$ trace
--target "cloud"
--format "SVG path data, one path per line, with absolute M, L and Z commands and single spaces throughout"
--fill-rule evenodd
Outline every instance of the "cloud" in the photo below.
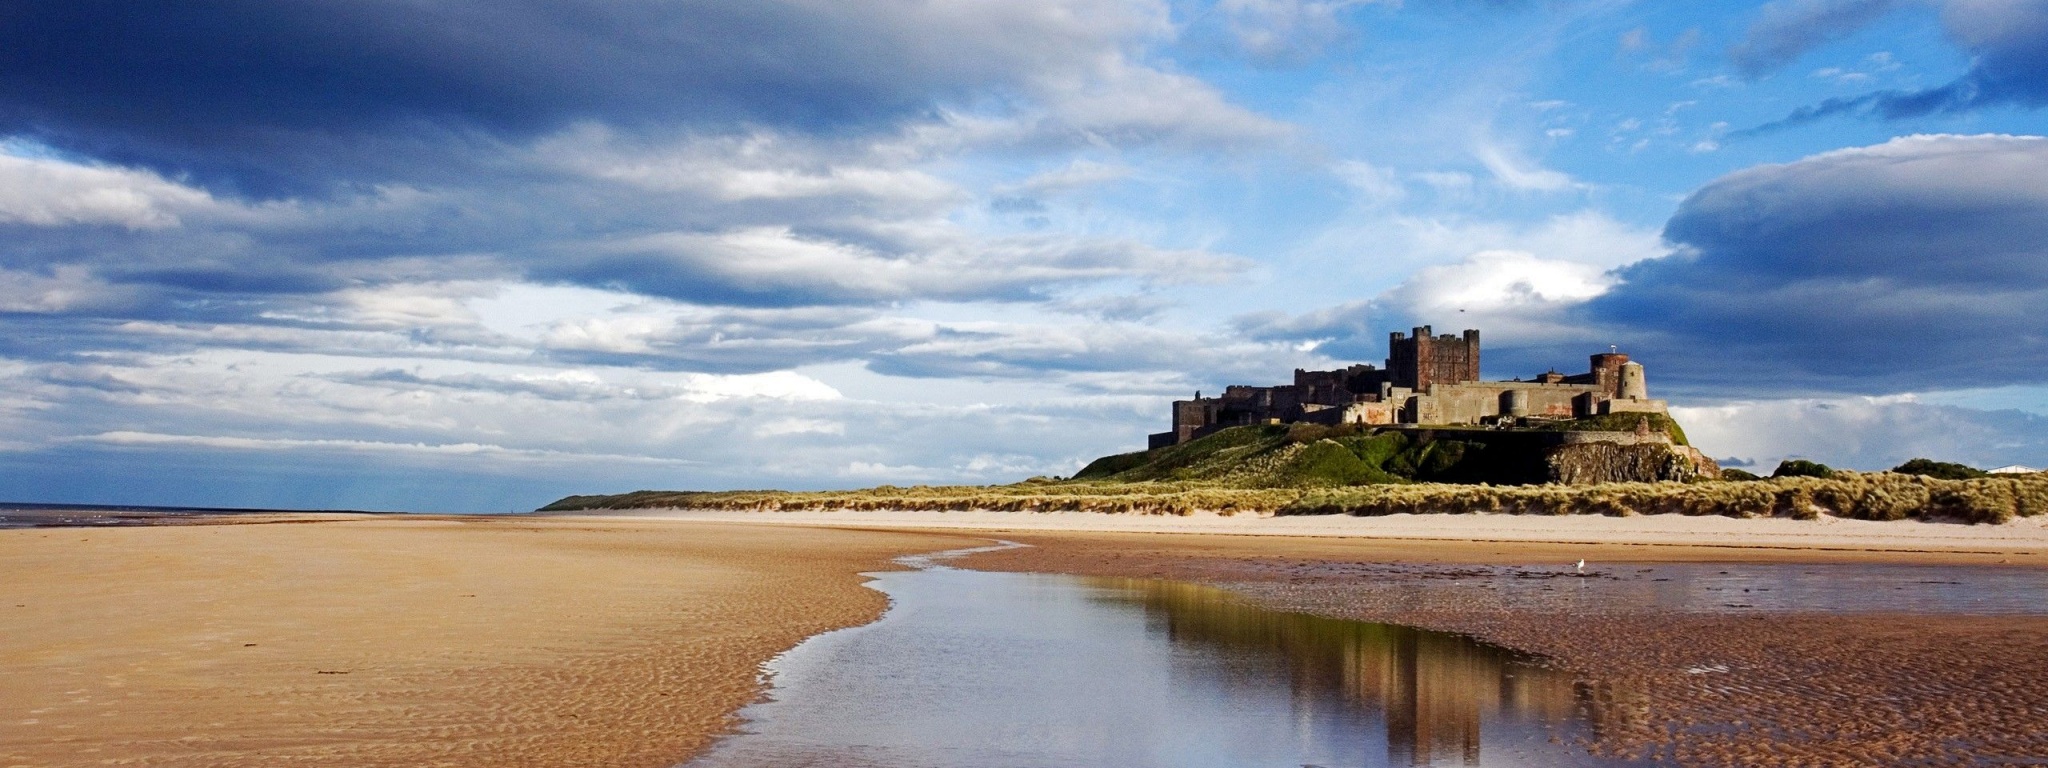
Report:
M 1833 151 L 1788 164 L 1759 166 L 1720 178 L 1687 197 L 1664 231 L 1675 252 L 1617 270 L 1620 285 L 1584 305 L 1584 323 L 1624 334 L 1636 348 L 1658 355 L 1666 372 L 1695 391 L 1882 392 L 2040 382 L 2048 360 L 2048 281 L 2048 187 L 2048 138 L 2008 136 L 1913 136 L 1874 146 Z
M 78 441 L 114 446 L 167 447 L 232 450 L 237 451 L 328 451 L 381 453 L 455 457 L 484 457 L 495 461 L 562 462 L 618 461 L 655 464 L 689 464 L 694 462 L 633 455 L 574 453 L 553 451 L 512 449 L 501 446 L 475 443 L 431 444 L 328 439 L 308 440 L 228 436 L 182 435 L 128 431 L 114 431 L 79 437 Z
M 1234 319 L 1238 332 L 1258 341 L 1304 343 L 1339 362 L 1379 362 L 1387 352 L 1383 343 L 1388 330 L 1430 324 L 1447 333 L 1472 327 L 1485 331 L 1489 353 L 1487 368 L 1493 376 L 1531 375 L 1576 359 L 1596 337 L 1572 313 L 1584 302 L 1607 291 L 1613 280 L 1600 267 L 1581 262 L 1544 259 L 1522 251 L 1480 251 L 1459 262 L 1427 267 L 1377 297 L 1293 315 L 1276 312 L 1251 313 Z
M 1896 120 L 2006 106 L 2035 109 L 2048 105 L 2048 6 L 2026 0 L 1947 0 L 1942 17 L 1951 38 L 1974 58 L 1970 69 L 1960 77 L 1941 86 L 1916 90 L 1883 90 L 1852 97 L 1830 99 L 1798 109 L 1783 119 L 1733 134 L 1739 136 L 1769 133 L 1840 115 L 1861 115 Z
M 1543 167 L 1517 155 L 1509 149 L 1491 141 L 1481 141 L 1472 148 L 1473 157 L 1482 163 L 1500 184 L 1512 190 L 1550 192 L 1576 188 L 1580 185 L 1568 174 Z
M 1580 355 L 1585 344 L 1604 337 L 1576 314 L 1582 304 L 1616 282 L 1608 270 L 1668 253 L 1655 231 L 1634 227 L 1591 209 L 1517 226 L 1494 223 L 1402 217 L 1372 223 L 1363 234 L 1378 250 L 1404 254 L 1413 271 L 1404 279 L 1369 298 L 1294 314 L 1272 311 L 1247 313 L 1232 320 L 1234 327 L 1248 338 L 1265 342 L 1311 344 L 1318 353 L 1343 362 L 1374 362 L 1385 356 L 1385 332 L 1417 325 L 1476 327 L 1486 330 L 1490 354 L 1488 366 L 1512 375 L 1527 367 L 1530 374 Z
M 874 355 L 868 366 L 875 371 L 896 376 L 1042 379 L 1068 373 L 1108 373 L 1150 381 L 1135 388 L 1142 391 L 1164 392 L 1184 389 L 1186 384 L 1245 375 L 1269 375 L 1307 359 L 1286 346 L 1123 323 L 1097 323 L 1062 325 L 985 322 L 937 323 L 929 336 Z
M 868 304 L 915 299 L 988 299 L 1017 301 L 1049 298 L 1048 290 L 1066 284 L 1128 278 L 1177 282 L 1214 280 L 1246 268 L 1242 259 L 1196 251 L 1173 251 L 1153 248 L 1138 242 L 1075 238 L 1061 235 L 1020 235 L 972 241 L 950 231 L 901 229 L 879 233 L 868 245 L 805 236 L 783 227 L 758 227 L 711 233 L 662 233 L 596 247 L 584 246 L 532 267 L 536 278 L 626 289 L 637 293 L 704 303 L 744 306 L 795 306 L 811 304 Z
M 381 386 L 408 391 L 424 388 L 504 394 L 531 395 L 551 400 L 595 402 L 618 399 L 637 401 L 675 400 L 702 404 L 747 398 L 792 401 L 821 401 L 841 399 L 842 395 L 835 389 L 811 377 L 789 371 L 731 375 L 687 374 L 670 381 L 625 384 L 606 380 L 602 375 L 584 370 L 561 370 L 546 374 L 489 375 L 477 373 L 425 376 L 404 370 L 388 369 L 371 372 L 331 375 L 323 378 L 363 386 Z
M 2048 463 L 2048 416 L 2019 411 L 1991 411 L 1923 403 L 1910 395 L 1901 396 L 1743 401 L 1709 406 L 1673 408 L 1693 443 L 1712 456 L 1736 458 L 1766 472 L 1787 458 L 1803 458 L 1845 468 L 1881 471 L 1918 456 L 1988 468 L 2017 463 L 2038 466 Z
M 151 172 L 82 164 L 46 157 L 25 157 L 4 151 L 0 145 L 0 225 L 11 224 L 35 226 L 110 225 L 136 230 L 160 229 L 180 225 L 180 213 L 213 207 L 215 202 L 209 193 L 169 181 Z
M 1215 9 L 1227 18 L 1227 25 L 1239 49 L 1254 61 L 1267 64 L 1280 64 L 1298 62 L 1315 56 L 1328 46 L 1346 39 L 1350 33 L 1339 16 L 1345 9 L 1366 4 L 1374 0 L 1220 0 Z
M 1095 456 L 1127 448 L 1158 421 L 1157 395 L 1080 394 L 1054 386 L 1025 387 L 1028 398 L 1006 403 L 971 395 L 997 386 L 961 387 L 970 396 L 958 404 L 936 404 L 923 395 L 900 401 L 847 396 L 817 376 L 790 370 L 747 375 L 676 374 L 615 367 L 568 368 L 539 359 L 513 363 L 418 359 L 401 369 L 350 357 L 294 352 L 208 349 L 184 354 L 103 355 L 86 364 L 0 361 L 0 423 L 10 438 L 0 453 L 0 490 L 14 497 L 103 502 L 123 498 L 155 502 L 455 510 L 531 508 L 566 493 L 637 488 L 826 487 L 857 482 L 830 469 L 858 464 L 871 468 L 858 482 L 1007 482 L 1032 474 L 1067 474 Z
M 1063 0 L 1026 4 L 965 0 L 928 4 L 775 1 L 737 4 L 707 0 L 599 0 L 417 3 L 396 0 L 290 5 L 219 0 L 135 10 L 62 2 L 16 9 L 0 32 L 0 134 L 28 135 L 64 149 L 168 173 L 191 173 L 206 184 L 265 196 L 396 178 L 442 183 L 493 170 L 504 151 L 586 123 L 649 136 L 686 132 L 725 134 L 765 125 L 819 135 L 883 131 L 951 109 L 1013 101 L 1043 109 L 1063 127 L 1116 141 L 1194 135 L 1210 141 L 1271 134 L 1274 124 L 1230 106 L 1207 84 L 1137 62 L 1144 45 L 1174 35 L 1164 3 L 1141 0 Z
M 1775 72 L 1812 50 L 1855 33 L 1886 15 L 1901 4 L 1896 0 L 1778 0 L 1765 5 L 1742 39 L 1729 49 L 1729 56 L 1743 76 L 1753 79 Z
M 1077 159 L 1062 167 L 1036 174 L 1015 185 L 998 186 L 994 191 L 1000 195 L 1028 194 L 1035 196 L 1056 195 L 1074 190 L 1122 181 L 1131 177 L 1136 171 L 1128 165 L 1105 163 L 1084 159 Z

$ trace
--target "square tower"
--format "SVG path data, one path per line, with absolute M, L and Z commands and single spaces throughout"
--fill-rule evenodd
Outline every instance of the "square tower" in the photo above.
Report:
M 1413 328 L 1413 337 L 1397 332 L 1390 333 L 1389 355 L 1386 366 L 1392 385 L 1422 392 L 1435 383 L 1457 383 L 1476 382 L 1480 380 L 1480 332 L 1473 329 L 1464 330 L 1462 336 L 1447 335 L 1433 337 L 1430 325 Z

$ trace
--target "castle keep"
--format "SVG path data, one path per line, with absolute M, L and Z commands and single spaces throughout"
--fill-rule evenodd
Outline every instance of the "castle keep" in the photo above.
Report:
M 1478 330 L 1466 330 L 1460 335 L 1435 336 L 1428 325 L 1407 334 L 1392 332 L 1385 369 L 1362 364 L 1335 371 L 1295 370 L 1293 384 L 1264 387 L 1233 385 L 1219 396 L 1174 402 L 1171 431 L 1149 436 L 1151 449 L 1186 442 L 1231 426 L 1294 423 L 1385 425 L 1515 425 L 1534 420 L 1567 419 L 1614 413 L 1665 413 L 1666 402 L 1648 398 L 1643 366 L 1616 352 L 1592 354 L 1589 372 L 1571 375 L 1549 371 L 1529 381 L 1480 382 L 1480 336 Z

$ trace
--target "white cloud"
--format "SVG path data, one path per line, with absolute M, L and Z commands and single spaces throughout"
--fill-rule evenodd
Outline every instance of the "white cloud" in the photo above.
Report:
M 1536 340 L 1565 330 L 1569 325 L 1555 316 L 1562 310 L 1606 292 L 1614 280 L 1597 266 L 1581 262 L 1542 259 L 1523 251 L 1481 251 L 1458 263 L 1426 267 L 1376 301 L 1383 308 L 1409 318 L 1456 318 L 1462 327 L 1484 327 L 1495 340 Z
M 1398 202 L 1406 196 L 1406 190 L 1398 173 L 1391 169 L 1376 166 L 1363 161 L 1348 160 L 1337 163 L 1332 170 L 1353 192 L 1358 202 L 1368 206 L 1381 206 Z
M 845 423 L 820 419 L 786 418 L 767 421 L 755 428 L 754 434 L 761 437 L 771 437 L 806 434 L 845 435 Z
M 1229 28 L 1240 48 L 1254 59 L 1271 62 L 1294 60 L 1316 55 L 1324 47 L 1345 38 L 1348 32 L 1338 14 L 1347 8 L 1368 4 L 1375 0 L 1220 0 L 1215 9 L 1227 17 Z
M 477 443 L 430 444 L 338 439 L 295 439 L 166 434 L 131 431 L 111 431 L 76 438 L 72 441 L 122 446 L 200 448 L 239 451 L 332 451 L 456 457 L 480 457 L 494 460 L 535 461 L 552 463 L 623 462 L 658 464 L 695 464 L 699 462 L 648 456 L 521 449 Z
M 1913 394 L 1881 397 L 1748 401 L 1701 407 L 1675 407 L 1673 411 L 1695 445 L 1715 457 L 1741 459 L 1766 473 L 1786 458 L 1804 458 L 1842 467 L 1866 470 L 1885 469 L 1916 457 L 1959 462 L 1985 468 L 2017 463 L 2040 466 L 2048 463 L 2048 417 L 2014 411 L 1990 411 L 1926 404 Z
M 58 265 L 45 274 L 0 268 L 0 312 L 35 314 L 65 313 L 94 309 L 111 309 L 134 303 L 142 292 L 132 287 L 112 285 L 95 278 L 87 268 L 76 265 Z
M 25 157 L 10 153 L 0 144 L 0 222 L 40 226 L 111 225 L 133 229 L 156 229 L 179 226 L 181 214 L 214 208 L 217 204 L 209 193 L 173 182 L 150 172 L 116 167 L 80 164 L 46 157 Z
M 690 374 L 682 380 L 682 399 L 698 403 L 712 403 L 739 398 L 762 398 L 795 401 L 817 401 L 841 399 L 841 394 L 831 387 L 815 379 L 791 371 L 779 371 L 761 374 L 735 375 Z
M 1567 174 L 1547 168 L 1516 155 L 1508 148 L 1489 140 L 1483 140 L 1475 144 L 1471 150 L 1474 158 L 1480 161 L 1500 184 L 1512 190 L 1550 192 L 1579 188 L 1580 184 Z
M 1013 194 L 1054 195 L 1077 189 L 1113 183 L 1127 179 L 1135 174 L 1136 170 L 1128 165 L 1107 163 L 1084 159 L 1076 159 L 1065 166 L 1033 175 L 1018 184 L 996 187 L 997 194 Z

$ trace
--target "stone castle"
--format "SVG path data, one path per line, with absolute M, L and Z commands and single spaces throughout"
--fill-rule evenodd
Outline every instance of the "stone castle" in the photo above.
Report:
M 1649 399 L 1643 367 L 1617 351 L 1592 355 L 1589 372 L 1571 375 L 1550 371 L 1529 380 L 1480 382 L 1480 339 L 1478 330 L 1464 330 L 1461 336 L 1434 336 L 1428 325 L 1407 334 L 1392 332 L 1385 369 L 1362 364 L 1335 371 L 1295 370 L 1293 384 L 1266 387 L 1230 386 L 1218 397 L 1197 397 L 1173 403 L 1172 431 L 1150 435 L 1150 449 L 1187 442 L 1231 426 L 1294 423 L 1382 425 L 1519 425 L 1534 420 L 1559 420 L 1618 413 L 1666 413 L 1665 401 Z

